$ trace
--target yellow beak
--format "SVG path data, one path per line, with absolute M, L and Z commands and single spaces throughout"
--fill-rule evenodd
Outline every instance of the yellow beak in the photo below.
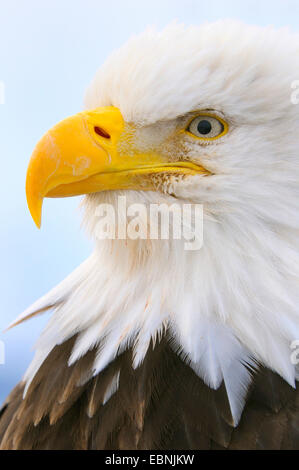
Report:
M 27 203 L 33 219 L 40 228 L 43 197 L 64 197 L 116 189 L 141 189 L 146 190 L 153 189 L 149 179 L 143 176 L 164 172 L 182 174 L 208 173 L 203 168 L 189 162 L 168 163 L 163 156 L 153 153 L 140 153 L 131 148 L 127 155 L 120 148 L 130 148 L 130 135 L 126 135 L 123 117 L 116 107 L 104 107 L 93 110 L 79 113 L 60 122 L 45 134 L 35 148 L 28 166 L 26 184 Z

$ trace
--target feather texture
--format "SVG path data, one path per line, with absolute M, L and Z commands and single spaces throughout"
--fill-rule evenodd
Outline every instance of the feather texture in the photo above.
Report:
M 232 448 L 237 449 L 269 449 L 298 448 L 299 443 L 298 424 L 298 394 L 277 375 L 263 368 L 259 371 L 247 395 L 247 403 L 238 428 L 232 426 L 228 396 L 223 385 L 217 390 L 210 389 L 173 350 L 167 335 L 155 347 L 151 344 L 143 362 L 137 369 L 132 367 L 133 348 L 125 351 L 99 374 L 92 378 L 92 365 L 97 349 L 89 352 L 73 366 L 66 366 L 76 339 L 72 338 L 52 351 L 37 373 L 28 390 L 25 399 L 22 398 L 24 384 L 19 384 L 8 398 L 1 412 L 0 423 L 0 435 L 1 449 L 188 449 Z M 91 377 L 86 381 L 87 371 Z

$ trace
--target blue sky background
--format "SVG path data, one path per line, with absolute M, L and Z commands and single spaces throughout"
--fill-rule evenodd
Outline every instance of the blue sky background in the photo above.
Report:
M 0 402 L 20 379 L 33 355 L 33 345 L 48 317 L 32 320 L 3 335 L 2 330 L 27 307 L 61 280 L 87 257 L 93 247 L 80 228 L 80 214 L 77 210 L 79 198 L 45 200 L 41 232 L 36 229 L 27 209 L 24 189 L 26 170 L 29 158 L 36 142 L 45 131 L 59 120 L 80 110 L 85 89 L 96 70 L 111 51 L 120 45 L 134 33 L 140 32 L 148 25 L 164 26 L 175 19 L 190 25 L 230 17 L 241 19 L 248 23 L 263 25 L 288 26 L 299 32 L 299 0 L 94 0 L 0 0 L 0 79 L 5 85 L 5 103 L 0 105 L 0 124 L 1 198 L 0 211 L 1 229 L 0 233 L 1 261 L 0 283 L 1 291 L 0 316 L 0 340 L 5 341 L 6 363 L 0 366 Z

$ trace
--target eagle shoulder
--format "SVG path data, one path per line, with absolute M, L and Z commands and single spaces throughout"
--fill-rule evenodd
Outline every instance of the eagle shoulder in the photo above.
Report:
M 171 348 L 167 334 L 159 343 L 150 347 L 142 364 L 135 370 L 132 366 L 132 349 L 128 349 L 117 357 L 99 374 L 94 377 L 92 368 L 97 350 L 93 349 L 68 368 L 67 364 L 77 336 L 55 347 L 43 363 L 33 380 L 24 398 L 24 384 L 20 383 L 8 397 L 0 412 L 0 449 L 9 449 L 158 449 L 299 449 L 299 392 L 293 389 L 276 374 L 262 367 L 256 374 L 248 394 L 246 405 L 239 426 L 234 428 L 228 400 L 224 385 L 217 390 L 211 390 Z

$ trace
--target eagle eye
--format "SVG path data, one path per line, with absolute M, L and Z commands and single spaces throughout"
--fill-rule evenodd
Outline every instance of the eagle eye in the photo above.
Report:
M 199 139 L 206 142 L 215 140 L 225 135 L 228 131 L 228 124 L 222 119 L 217 116 L 210 114 L 203 113 L 193 118 L 186 128 L 186 132 Z

